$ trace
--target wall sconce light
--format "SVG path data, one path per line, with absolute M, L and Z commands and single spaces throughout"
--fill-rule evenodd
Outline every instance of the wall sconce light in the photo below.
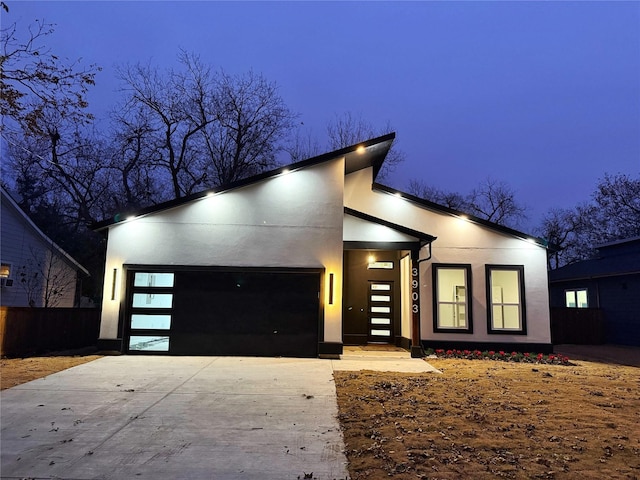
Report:
M 117 268 L 114 268 L 113 270 L 112 285 L 111 300 L 115 300 L 116 285 L 117 273 Z
M 330 272 L 329 277 L 329 299 L 328 303 L 331 305 L 333 304 L 334 286 L 334 274 Z

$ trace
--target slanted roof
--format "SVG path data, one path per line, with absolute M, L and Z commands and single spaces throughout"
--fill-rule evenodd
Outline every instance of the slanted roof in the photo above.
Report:
M 64 258 L 76 268 L 88 276 L 90 276 L 90 272 L 80 264 L 72 257 L 45 234 L 37 226 L 21 208 L 3 187 L 0 187 L 2 199 L 2 202 L 11 207 L 15 212 L 27 225 L 33 232 L 38 237 L 45 243 L 60 254 Z
M 612 254 L 631 253 L 640 255 L 640 236 L 610 241 L 596 246 L 596 249 L 600 252 L 602 256 Z
M 254 184 L 286 172 L 313 166 L 341 157 L 345 157 L 345 175 L 369 167 L 373 167 L 375 179 L 381 167 L 395 137 L 395 133 L 390 133 L 385 135 L 298 162 L 290 164 L 221 186 L 138 210 L 134 212 L 119 212 L 112 218 L 97 223 L 92 226 L 93 230 L 98 231 L 104 230 L 110 226 L 125 220 L 131 216 L 138 217 L 176 207 L 204 197 L 212 193 L 221 193 Z
M 600 255 L 596 258 L 577 262 L 549 271 L 549 277 L 551 283 L 567 281 L 593 279 L 605 277 L 640 274 L 640 237 L 610 242 L 599 246 Z
M 426 200 L 394 188 L 378 183 L 374 182 L 372 188 L 375 191 L 379 191 L 400 197 L 423 208 L 461 218 L 472 223 L 478 224 L 495 231 L 522 239 L 548 249 L 553 249 L 554 247 L 549 245 L 548 241 L 505 226 L 500 225 L 490 221 Z

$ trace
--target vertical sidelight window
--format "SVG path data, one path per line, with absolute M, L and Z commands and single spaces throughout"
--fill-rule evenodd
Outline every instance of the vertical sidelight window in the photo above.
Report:
M 433 264 L 434 332 L 449 332 L 472 333 L 473 329 L 472 325 L 471 304 L 471 266 L 467 264 Z
M 509 333 L 526 334 L 526 327 L 524 277 L 524 266 L 517 266 L 487 265 L 486 271 L 488 317 L 488 333 Z

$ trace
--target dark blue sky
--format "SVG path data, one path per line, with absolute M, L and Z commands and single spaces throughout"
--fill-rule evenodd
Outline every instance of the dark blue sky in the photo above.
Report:
M 420 179 L 439 188 L 467 193 L 486 177 L 507 181 L 516 191 L 518 199 L 529 207 L 529 226 L 537 225 L 542 214 L 553 207 L 571 207 L 588 199 L 604 172 L 640 176 L 640 2 L 259 2 L 183 2 L 9 1 L 10 13 L 3 18 L 23 24 L 40 18 L 58 25 L 49 45 L 56 54 L 103 66 L 89 100 L 99 118 L 117 101 L 114 65 L 149 61 L 162 67 L 175 65 L 179 48 L 199 54 L 204 62 L 234 74 L 253 70 L 276 82 L 287 105 L 299 115 L 304 127 L 324 143 L 327 122 L 347 110 L 381 128 L 389 121 L 408 159 L 385 182 L 405 190 L 410 179 Z

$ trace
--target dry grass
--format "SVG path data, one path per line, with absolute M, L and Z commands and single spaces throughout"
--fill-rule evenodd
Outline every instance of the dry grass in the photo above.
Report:
M 351 479 L 449 479 L 530 478 L 640 479 L 640 368 L 577 361 L 575 366 L 539 365 L 508 363 L 485 360 L 438 360 L 429 361 L 444 374 L 408 374 L 369 372 L 335 372 L 340 421 L 343 428 Z
M 88 355 L 86 356 L 63 356 L 35 357 L 20 359 L 0 359 L 0 390 L 10 388 L 75 366 L 92 361 L 101 357 L 97 355 Z

